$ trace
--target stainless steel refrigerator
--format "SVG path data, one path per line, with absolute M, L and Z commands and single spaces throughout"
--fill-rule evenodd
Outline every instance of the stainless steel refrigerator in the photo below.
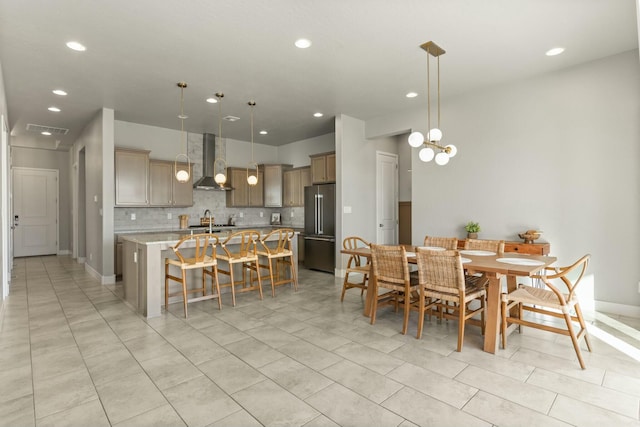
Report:
M 305 211 L 304 264 L 306 268 L 329 272 L 333 274 L 335 269 L 335 184 L 320 184 L 305 187 L 304 191 L 305 195 Z

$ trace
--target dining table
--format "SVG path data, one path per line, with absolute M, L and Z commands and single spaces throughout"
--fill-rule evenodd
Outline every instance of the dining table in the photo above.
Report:
M 486 323 L 484 341 L 484 352 L 495 353 L 498 345 L 501 316 L 501 307 L 502 279 L 505 278 L 508 292 L 517 289 L 517 277 L 531 277 L 546 267 L 556 262 L 558 258 L 551 256 L 529 255 L 517 253 L 499 253 L 476 250 L 460 250 L 464 268 L 467 274 L 484 274 L 488 279 L 486 298 L 486 304 L 487 310 L 485 318 Z M 364 306 L 363 314 L 370 318 L 375 293 L 371 291 L 377 289 L 373 269 L 371 269 Z M 348 255 L 355 255 L 367 258 L 372 257 L 370 248 L 364 248 L 342 249 L 340 253 Z M 407 259 L 409 263 L 416 264 L 415 246 L 404 245 L 407 252 Z M 428 248 L 432 250 L 444 249 L 442 248 Z

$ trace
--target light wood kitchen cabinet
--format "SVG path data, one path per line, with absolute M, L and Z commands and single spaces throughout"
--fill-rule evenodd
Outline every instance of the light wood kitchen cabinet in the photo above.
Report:
M 325 153 L 313 155 L 310 156 L 311 162 L 311 176 L 313 184 L 335 182 L 336 176 L 335 151 L 329 153 Z
M 226 203 L 227 207 L 260 207 L 264 205 L 264 192 L 263 188 L 264 184 L 264 171 L 259 169 L 258 178 L 258 184 L 255 186 L 250 186 L 247 182 L 247 172 L 246 168 L 239 168 L 229 167 L 227 170 L 228 184 L 234 189 L 226 192 Z
M 311 167 L 303 167 L 301 168 L 297 168 L 284 171 L 284 207 L 300 207 L 304 206 L 304 187 L 311 185 Z
M 289 165 L 261 165 L 264 172 L 264 207 L 283 207 L 283 197 L 284 193 L 283 180 L 285 172 L 292 167 Z
M 193 200 L 192 169 L 190 172 L 190 179 L 184 183 L 179 183 L 175 177 L 175 165 L 173 161 L 150 160 L 149 165 L 149 188 L 150 206 L 158 206 L 181 207 L 193 205 Z M 178 163 L 178 167 L 187 167 L 186 163 Z
M 148 184 L 149 170 L 149 151 L 119 148 L 115 148 L 115 206 L 149 206 Z

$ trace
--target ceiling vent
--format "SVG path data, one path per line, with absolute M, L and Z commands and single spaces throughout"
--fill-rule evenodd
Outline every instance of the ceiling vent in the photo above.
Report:
M 223 119 L 228 121 L 233 122 L 240 120 L 240 118 L 235 116 L 227 115 L 229 116 L 223 117 Z
M 54 135 L 66 135 L 69 131 L 69 129 L 53 127 L 34 124 L 27 124 L 26 129 L 27 131 L 40 133 L 44 132 L 48 132 Z

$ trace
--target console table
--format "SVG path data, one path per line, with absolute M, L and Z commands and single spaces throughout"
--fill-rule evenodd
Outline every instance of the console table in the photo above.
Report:
M 540 243 L 527 243 L 511 241 L 505 241 L 504 252 L 507 253 L 518 253 L 532 255 L 548 255 L 550 251 L 550 243 L 546 242 Z M 458 249 L 464 249 L 465 240 L 458 240 Z

